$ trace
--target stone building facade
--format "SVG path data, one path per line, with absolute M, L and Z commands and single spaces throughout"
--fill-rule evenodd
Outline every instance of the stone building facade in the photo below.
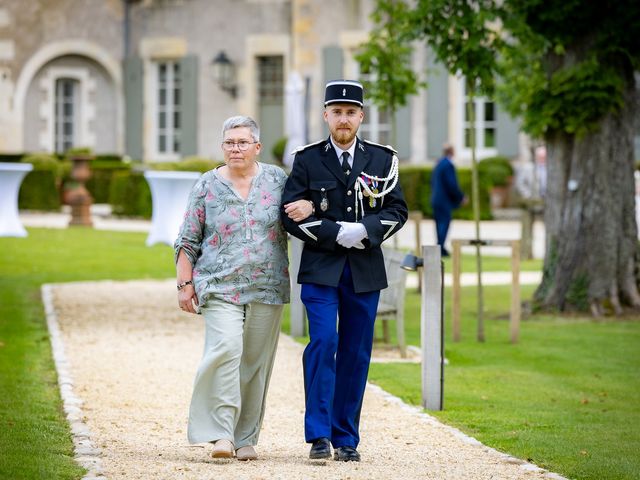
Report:
M 361 77 L 354 53 L 368 37 L 373 0 L 0 0 L 0 152 L 63 151 L 72 146 L 92 148 L 95 153 L 117 153 L 144 160 L 174 160 L 194 155 L 220 159 L 221 123 L 229 116 L 240 113 L 256 117 L 262 128 L 263 151 L 268 155 L 274 143 L 285 134 L 284 88 L 291 72 L 299 72 L 306 86 L 307 139 L 314 142 L 327 134 L 322 118 L 323 87 L 328 79 Z M 396 146 L 403 161 L 418 163 L 437 158 L 445 140 L 453 143 L 463 164 L 470 156 L 464 140 L 469 127 L 464 117 L 464 89 L 462 80 L 448 75 L 419 44 L 414 50 L 414 68 L 425 73 L 429 88 L 412 98 L 409 105 L 397 112 Z M 516 123 L 490 101 L 479 99 L 476 106 L 479 119 L 475 126 L 480 144 L 480 157 L 501 154 L 514 159 L 526 155 L 526 145 Z M 391 118 L 374 106 L 369 104 L 361 133 L 364 137 L 385 144 L 390 142 Z M 223 84 L 214 75 L 214 59 L 226 58 L 234 74 L 232 83 Z

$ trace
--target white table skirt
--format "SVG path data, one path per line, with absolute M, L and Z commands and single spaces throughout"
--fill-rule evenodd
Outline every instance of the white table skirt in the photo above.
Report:
M 145 245 L 150 246 L 160 242 L 172 246 L 176 238 L 185 213 L 189 194 L 193 186 L 200 177 L 201 173 L 195 172 L 173 171 L 146 171 L 144 175 L 150 187 L 152 198 L 152 220 L 150 232 Z
M 21 184 L 27 173 L 33 170 L 33 165 L 26 163 L 0 163 L 0 236 L 4 236 L 23 237 L 27 236 L 27 232 L 22 225 L 18 213 L 18 197 Z

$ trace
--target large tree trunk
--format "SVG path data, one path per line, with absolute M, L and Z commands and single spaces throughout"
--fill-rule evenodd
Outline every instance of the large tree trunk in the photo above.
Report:
M 591 310 L 594 315 L 602 315 L 604 307 L 610 307 L 619 315 L 624 304 L 640 309 L 640 298 L 635 267 L 639 251 L 638 234 L 635 216 L 634 152 L 633 145 L 636 115 L 639 111 L 635 88 L 630 88 L 622 110 L 603 119 L 598 130 L 581 138 L 567 135 L 555 135 L 548 138 L 547 189 L 545 204 L 546 252 L 542 282 L 536 291 L 535 298 L 540 307 L 564 310 Z

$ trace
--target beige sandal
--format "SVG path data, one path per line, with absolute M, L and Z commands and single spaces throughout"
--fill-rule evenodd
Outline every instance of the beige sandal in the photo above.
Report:
M 245 446 L 241 447 L 236 450 L 236 456 L 237 460 L 243 461 L 252 460 L 256 460 L 258 457 L 257 453 L 254 448 L 255 447 L 248 445 L 250 446 Z
M 226 439 L 220 439 L 215 442 L 214 447 L 211 454 L 213 458 L 232 458 L 234 454 L 234 446 L 232 442 Z

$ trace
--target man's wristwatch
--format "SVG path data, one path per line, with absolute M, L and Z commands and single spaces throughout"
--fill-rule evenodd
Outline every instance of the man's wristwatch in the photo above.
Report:
M 314 215 L 315 213 L 315 205 L 313 201 L 309 200 L 307 200 L 311 205 L 312 210 L 311 215 Z
M 188 280 L 177 285 L 177 290 L 180 291 L 188 285 L 193 285 L 193 280 Z

